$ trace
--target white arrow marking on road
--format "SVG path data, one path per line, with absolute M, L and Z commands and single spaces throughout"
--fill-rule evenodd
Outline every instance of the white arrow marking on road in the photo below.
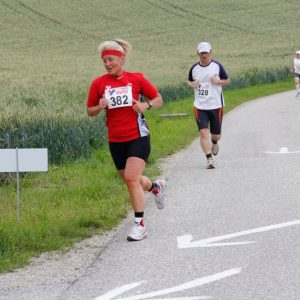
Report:
M 264 153 L 271 154 L 289 154 L 300 153 L 300 151 L 291 151 L 289 152 L 287 147 L 281 147 L 279 151 L 280 152 L 267 151 Z
M 208 276 L 200 278 L 169 288 L 152 292 L 124 298 L 119 298 L 115 300 L 132 300 L 145 299 L 168 294 L 178 292 L 189 289 L 216 281 L 235 275 L 239 274 L 243 268 L 234 268 L 225 271 Z M 119 295 L 142 284 L 144 281 L 126 285 L 125 285 L 110 291 L 104 295 L 98 297 L 94 300 L 109 300 L 113 299 L 117 295 Z M 195 297 L 175 298 L 178 299 L 208 299 L 212 297 L 206 296 L 199 296 Z M 159 300 L 158 298 L 154 300 Z
M 191 297 L 184 297 L 168 298 L 155 298 L 151 300 L 196 300 L 209 299 L 212 297 L 206 296 L 195 296 Z M 118 300 L 122 300 L 120 299 L 115 299 Z
M 281 147 L 279 152 L 282 153 L 288 153 L 288 148 L 286 147 Z
M 140 281 L 135 283 L 124 285 L 115 289 L 112 290 L 105 294 L 105 295 L 95 298 L 95 300 L 108 300 L 112 299 L 117 296 L 127 291 L 135 288 L 146 282 L 147 281 Z
M 205 299 L 209 299 L 212 297 L 201 296 L 197 297 L 197 296 L 193 297 L 184 297 L 168 298 L 155 298 L 151 300 L 198 300 Z
M 183 248 L 204 247 L 212 247 L 225 246 L 240 245 L 252 243 L 256 243 L 253 241 L 249 241 L 226 243 L 213 243 L 220 241 L 237 237 L 247 235 L 254 233 L 263 232 L 277 229 L 281 228 L 300 224 L 300 220 L 296 220 L 292 221 L 263 227 L 256 228 L 244 231 L 234 233 L 215 237 L 192 242 L 193 237 L 190 234 L 177 237 L 178 248 L 185 249 Z
M 190 297 L 184 297 L 168 298 L 155 298 L 151 300 L 198 300 L 209 299 L 212 297 L 206 296 L 194 296 Z M 99 297 L 94 300 L 102 299 L 101 300 L 104 298 Z M 122 299 L 123 300 L 122 297 L 121 299 L 117 299 L 115 300 L 120 300 Z M 113 298 L 108 298 L 111 299 Z

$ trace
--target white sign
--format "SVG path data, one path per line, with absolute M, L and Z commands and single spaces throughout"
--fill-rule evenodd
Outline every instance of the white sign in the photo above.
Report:
M 48 172 L 48 148 L 41 148 L 29 149 L 23 148 L 25 149 L 0 149 L 0 172 Z
M 17 149 L 0 149 L 0 172 L 15 172 L 17 177 L 17 200 L 18 216 L 18 220 L 20 223 L 21 209 L 20 193 L 19 172 L 44 172 L 48 171 L 48 148 L 43 148 L 27 149 L 25 148 L 21 149 L 15 148 Z
M 178 247 L 182 249 L 186 248 L 203 247 L 216 247 L 225 246 L 242 245 L 246 244 L 255 243 L 255 241 L 228 242 L 216 243 L 217 242 L 226 240 L 242 236 L 260 232 L 264 232 L 290 226 L 300 225 L 300 219 L 293 221 L 282 223 L 261 227 L 256 228 L 244 231 L 234 233 L 215 237 L 211 238 L 204 239 L 196 241 L 192 241 L 193 236 L 189 234 L 177 237 Z

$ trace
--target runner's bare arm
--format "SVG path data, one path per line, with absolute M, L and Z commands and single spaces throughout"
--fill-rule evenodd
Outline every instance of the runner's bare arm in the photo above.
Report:
M 140 102 L 134 99 L 133 98 L 134 105 L 133 103 L 133 108 L 136 112 L 141 113 L 148 109 L 151 109 L 152 107 L 157 108 L 161 107 L 163 105 L 163 101 L 162 96 L 158 93 L 156 97 L 152 98 L 152 99 L 145 102 Z
M 198 85 L 197 81 L 187 81 L 187 84 L 188 86 L 193 88 L 197 86 Z
M 230 83 L 230 79 L 219 79 L 218 84 L 218 85 L 223 86 L 228 85 Z
M 162 107 L 163 103 L 163 99 L 161 95 L 158 93 L 155 98 L 150 99 L 149 104 L 150 102 L 151 107 L 156 108 Z
M 291 72 L 294 73 L 295 72 L 295 68 L 293 63 L 290 68 Z
M 90 116 L 96 116 L 105 108 L 106 108 L 108 104 L 106 99 L 105 98 L 101 98 L 99 101 L 99 104 L 95 106 L 89 107 L 87 107 L 87 114 Z

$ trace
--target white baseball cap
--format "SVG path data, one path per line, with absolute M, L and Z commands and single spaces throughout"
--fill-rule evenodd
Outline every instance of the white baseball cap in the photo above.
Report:
M 200 53 L 205 52 L 209 52 L 211 51 L 211 47 L 210 43 L 206 42 L 202 42 L 198 44 L 197 51 Z
M 300 50 L 299 50 L 295 52 L 297 53 L 295 54 L 300 54 Z

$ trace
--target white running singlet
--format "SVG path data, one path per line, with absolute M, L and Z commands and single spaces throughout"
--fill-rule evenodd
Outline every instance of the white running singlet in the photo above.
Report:
M 294 58 L 294 63 L 295 73 L 300 74 L 300 59 Z
M 202 109 L 206 110 L 217 109 L 225 106 L 222 88 L 220 85 L 213 85 L 210 79 L 212 76 L 217 75 L 217 78 L 227 80 L 228 76 L 224 68 L 221 64 L 216 61 L 212 60 L 209 65 L 203 66 L 199 63 L 193 65 L 189 72 L 188 81 L 197 81 L 197 87 L 194 88 L 195 97 L 194 102 L 194 106 L 198 109 Z

